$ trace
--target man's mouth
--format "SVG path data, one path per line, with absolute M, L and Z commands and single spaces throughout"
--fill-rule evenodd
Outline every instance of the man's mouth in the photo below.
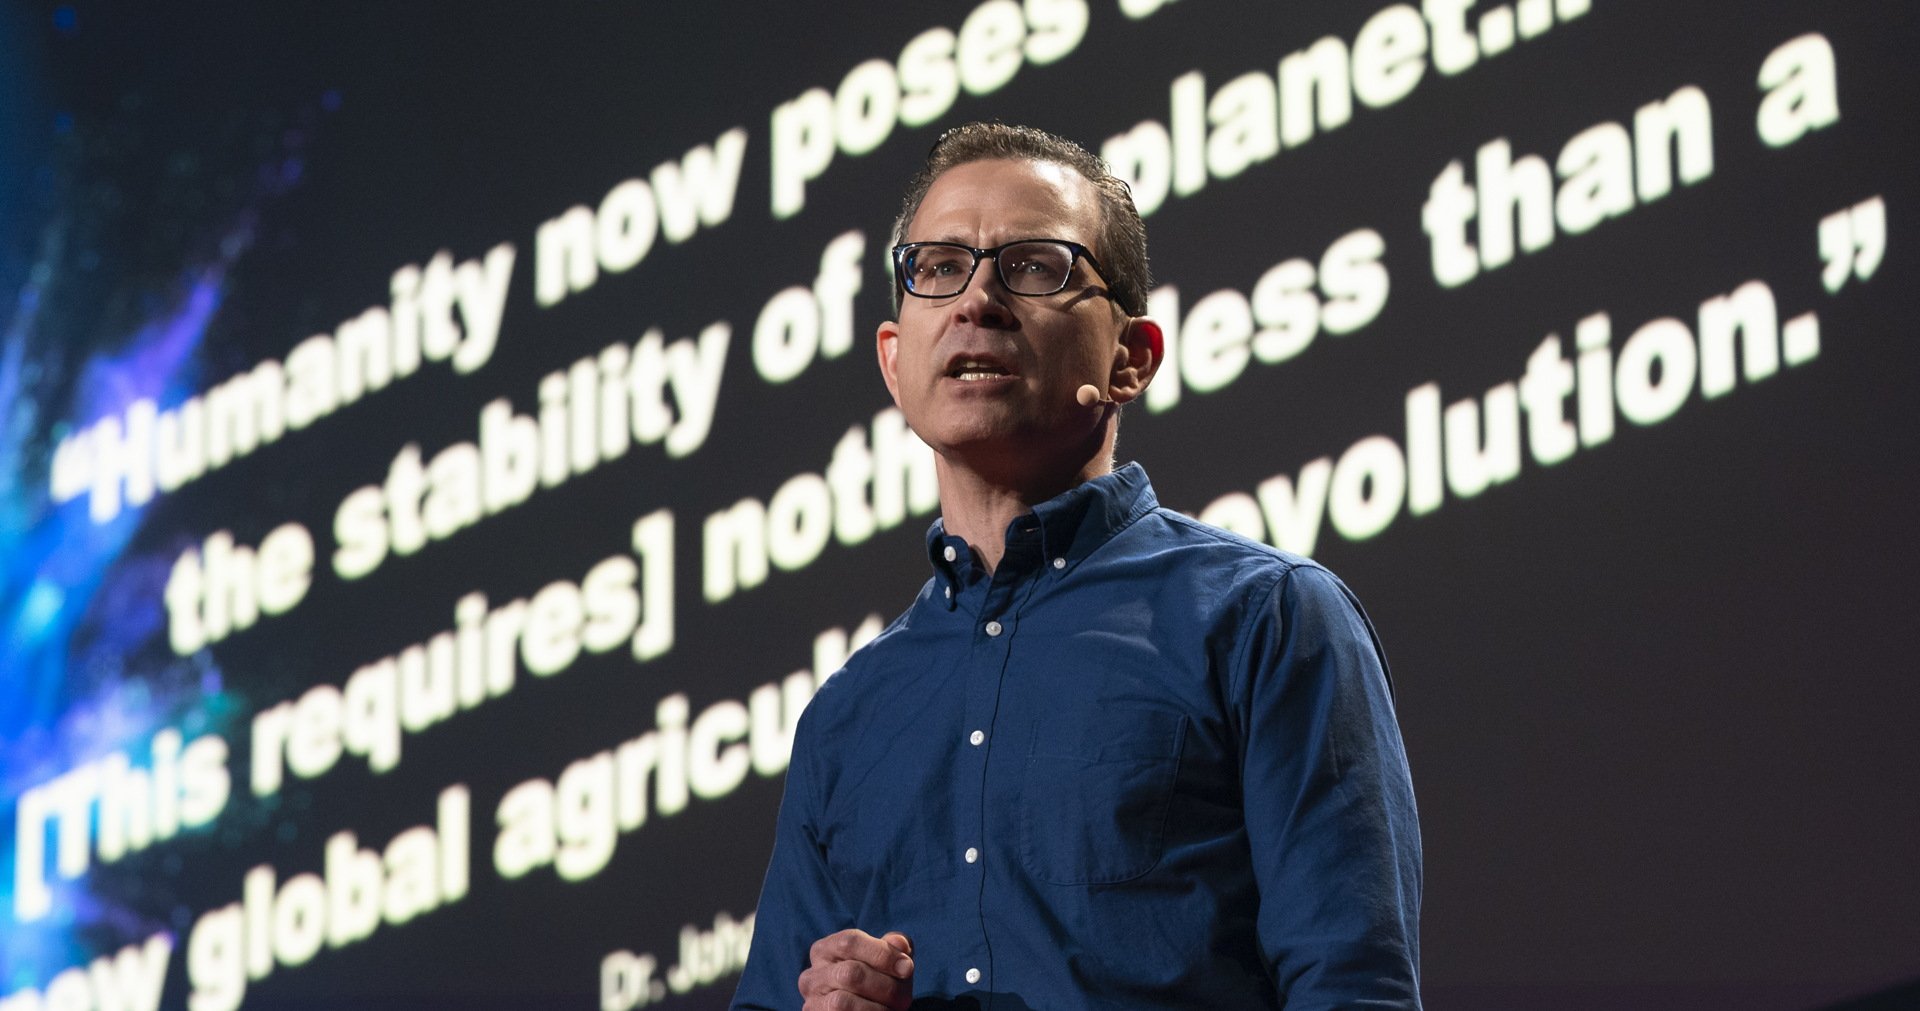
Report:
M 969 358 L 956 360 L 948 369 L 947 376 L 961 381 L 970 382 L 1006 377 L 1013 374 L 1003 366 L 991 360 Z

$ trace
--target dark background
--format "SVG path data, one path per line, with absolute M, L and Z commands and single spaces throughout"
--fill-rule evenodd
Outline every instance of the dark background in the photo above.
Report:
M 858 158 L 839 154 L 789 220 L 769 213 L 769 114 L 937 25 L 957 30 L 974 5 L 370 4 L 14 7 L 0 23 L 2 279 L 15 297 L 5 338 L 6 676 L 0 687 L 0 816 L 11 856 L 17 795 L 111 749 L 134 751 L 163 726 L 204 727 L 234 744 L 235 795 L 216 823 L 64 885 L 55 917 L 0 930 L 0 997 L 166 928 L 176 940 L 164 1007 L 186 1006 L 185 941 L 198 915 L 236 900 L 247 867 L 318 872 L 325 838 L 350 827 L 370 846 L 430 817 L 439 790 L 462 781 L 473 791 L 473 887 L 461 902 L 252 984 L 247 1007 L 425 1004 L 597 1007 L 601 958 L 623 948 L 676 960 L 679 928 L 752 911 L 780 785 L 764 778 L 621 836 L 612 864 L 584 883 L 492 871 L 493 809 L 506 790 L 652 728 L 655 702 L 680 691 L 700 710 L 809 665 L 814 634 L 897 612 L 924 578 L 920 517 L 712 606 L 700 597 L 701 520 L 827 462 L 838 437 L 888 404 L 866 341 L 888 310 L 882 255 L 900 187 L 941 128 L 978 117 L 1028 122 L 1098 145 L 1147 118 L 1167 122 L 1169 82 L 1199 68 L 1211 89 L 1333 33 L 1349 41 L 1379 5 L 1181 1 L 1133 22 L 1110 0 L 1091 0 L 1080 45 Z M 1157 279 L 1191 304 L 1362 227 L 1383 235 L 1392 291 L 1378 319 L 1163 413 L 1128 412 L 1121 456 L 1145 462 L 1166 505 L 1191 511 L 1381 432 L 1404 444 L 1402 397 L 1433 380 L 1448 404 L 1520 377 L 1536 344 L 1596 311 L 1612 315 L 1615 351 L 1639 326 L 1760 278 L 1788 317 L 1819 314 L 1820 356 L 1641 428 L 1620 417 L 1613 440 L 1486 490 L 1353 543 L 1324 525 L 1314 553 L 1358 591 L 1385 637 L 1421 807 L 1426 859 L 1423 979 L 1431 1008 L 1810 1008 L 1920 977 L 1920 772 L 1912 594 L 1916 349 L 1908 208 L 1915 205 L 1916 19 L 1906 5 L 1599 1 L 1590 12 L 1452 77 L 1431 69 L 1408 97 L 1186 197 L 1172 197 L 1148 220 Z M 349 585 L 324 567 L 302 605 L 187 659 L 168 650 L 159 591 L 177 553 L 219 528 L 250 544 L 289 519 L 313 530 L 324 560 L 339 499 L 381 478 L 398 447 L 473 440 L 480 406 L 503 395 L 530 414 L 539 377 L 657 325 L 671 341 L 724 318 L 734 333 L 714 428 L 700 451 L 677 461 L 644 446 Z M 48 455 L 60 436 L 147 394 L 169 406 L 386 300 L 391 271 L 445 249 L 466 260 L 505 240 L 519 250 L 498 349 L 472 376 L 436 364 L 90 534 L 84 502 L 48 502 Z M 496 605 L 624 551 L 631 521 L 666 506 L 677 519 L 676 645 L 645 665 L 616 649 L 407 738 L 399 768 L 376 778 L 355 758 L 262 804 L 245 791 L 247 725 L 255 713 L 451 626 L 454 600 L 478 588 Z M 1433 281 L 1419 215 L 1434 176 L 1497 136 L 1550 162 L 1569 137 L 1693 84 L 1712 100 L 1714 174 L 1449 290 Z M 549 309 L 531 297 L 537 225 L 737 125 L 750 136 L 732 217 Z M 849 228 L 867 234 L 854 349 L 776 387 L 759 380 L 748 353 L 755 316 L 779 288 L 812 282 L 822 248 Z M 1809 31 L 1824 34 L 1836 54 L 1841 120 L 1776 151 L 1754 133 L 1758 67 L 1776 46 Z M 1822 217 L 1879 194 L 1888 208 L 1888 251 L 1874 276 L 1825 292 L 1815 231 Z M 187 352 L 155 372 L 152 347 L 198 289 L 219 297 Z M 667 1007 L 723 1006 L 730 980 L 666 1002 Z M 31 605 L 37 583 L 67 589 L 53 618 Z

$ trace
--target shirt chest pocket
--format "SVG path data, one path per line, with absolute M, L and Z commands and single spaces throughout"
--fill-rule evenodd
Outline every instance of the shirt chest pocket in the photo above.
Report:
M 1164 850 L 1166 822 L 1178 772 L 1186 729 L 1186 718 L 1173 712 L 1127 710 L 1088 714 L 1092 720 L 1043 724 L 1036 728 L 1022 776 L 1021 853 L 1026 870 L 1041 881 L 1064 885 L 1115 883 L 1143 876 L 1158 863 Z

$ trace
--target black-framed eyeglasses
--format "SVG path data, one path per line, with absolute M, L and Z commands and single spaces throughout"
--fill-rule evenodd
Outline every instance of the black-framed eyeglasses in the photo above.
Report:
M 1076 260 L 1084 259 L 1104 281 L 1104 270 L 1087 247 L 1062 239 L 1024 239 L 985 249 L 947 242 L 919 242 L 897 245 L 892 252 L 897 282 L 908 294 L 925 298 L 943 298 L 957 295 L 967 288 L 982 258 L 993 260 L 1001 284 L 1011 293 L 1026 296 L 1049 296 L 1064 290 L 1069 283 Z

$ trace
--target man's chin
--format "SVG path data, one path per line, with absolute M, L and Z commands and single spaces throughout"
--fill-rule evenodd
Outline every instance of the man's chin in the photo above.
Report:
M 1011 468 L 1019 470 L 1065 465 L 1064 458 L 1076 456 L 1081 450 L 1081 446 L 1069 444 L 1065 434 L 1056 427 L 1028 424 L 1017 425 L 1010 423 L 1002 426 L 986 425 L 952 426 L 924 440 L 939 455 L 952 463 L 985 472 L 995 472 Z M 1099 442 L 1096 436 L 1088 446 Z

